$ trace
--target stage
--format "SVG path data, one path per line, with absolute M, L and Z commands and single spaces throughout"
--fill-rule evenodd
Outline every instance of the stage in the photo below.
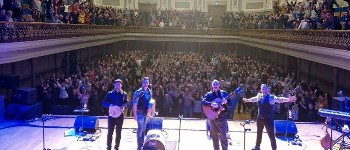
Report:
M 43 126 L 43 122 L 39 119 L 30 120 L 25 122 L 21 121 L 0 121 L 0 144 L 2 150 L 39 150 L 44 148 L 48 149 L 63 150 L 77 150 L 81 149 L 102 150 L 106 149 L 107 121 L 106 116 L 98 116 L 99 126 L 99 130 L 93 134 L 88 134 L 84 137 L 74 134 L 74 124 L 76 116 L 55 115 L 48 117 Z M 178 150 L 176 149 L 187 150 L 195 149 L 202 150 L 212 150 L 212 142 L 206 133 L 206 119 L 182 119 L 180 129 L 180 120 L 177 118 L 163 118 L 163 133 L 167 150 Z M 322 128 L 323 124 L 311 123 L 296 123 L 298 132 L 297 134 L 302 142 L 298 145 L 294 145 L 283 138 L 277 138 L 277 145 L 278 149 L 309 150 L 321 150 L 320 140 L 324 135 Z M 120 150 L 134 150 L 137 148 L 136 143 L 136 133 L 134 132 L 137 127 L 136 121 L 131 118 L 125 118 L 122 133 Z M 234 120 L 236 121 L 229 121 L 229 133 L 232 140 L 229 146 L 229 150 L 244 150 L 244 128 L 239 124 L 245 121 Z M 246 133 L 246 150 L 250 149 L 255 145 L 256 131 L 256 124 L 252 123 L 244 127 L 252 129 Z M 269 139 L 264 131 L 261 149 L 265 150 L 271 149 Z M 333 139 L 341 135 L 337 132 L 333 132 Z M 180 130 L 180 139 L 179 137 Z

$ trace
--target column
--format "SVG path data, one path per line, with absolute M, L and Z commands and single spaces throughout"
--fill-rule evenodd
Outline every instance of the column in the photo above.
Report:
M 262 59 L 266 59 L 264 58 L 266 57 L 262 58 L 262 50 L 260 48 L 258 51 L 258 56 L 260 60 Z M 250 48 L 251 48 L 251 47 L 250 46 Z
M 165 41 L 162 41 L 162 50 L 164 53 L 165 47 Z
M 296 75 L 296 81 L 299 82 L 300 81 L 300 77 L 301 63 L 301 59 L 299 58 L 297 58 L 297 62 Z
M 86 48 L 82 49 L 81 49 L 77 52 L 79 52 L 79 59 L 77 60 L 82 61 L 83 59 L 83 55 L 82 54 L 84 50 L 85 52 Z
M 129 43 L 127 39 L 126 44 L 126 50 L 129 51 Z
M 57 53 L 55 53 L 54 56 L 54 72 L 57 76 Z
M 276 52 L 274 52 L 274 58 L 275 56 L 274 65 L 276 68 L 278 64 L 278 53 Z
M 116 42 L 114 42 L 113 45 L 113 53 L 115 56 L 116 52 Z
M 92 47 L 89 47 L 88 52 L 88 61 L 90 64 L 91 55 L 91 51 Z
M 339 68 L 335 67 L 334 68 L 334 77 L 333 84 L 334 82 L 333 89 L 333 93 L 331 94 L 336 95 L 337 95 L 338 87 L 339 73 Z
M 70 65 L 69 62 L 70 62 L 69 57 L 69 51 L 65 52 L 66 65 L 65 68 L 65 75 L 68 76 L 69 76 Z
M 307 83 L 310 84 L 311 82 L 311 73 L 312 69 L 311 71 L 312 62 L 310 61 L 308 61 L 308 71 L 307 76 L 308 80 L 307 78 Z
M 198 51 L 201 52 L 201 44 L 202 43 L 198 42 Z
M 11 66 L 11 74 L 16 74 L 16 62 L 12 62 L 10 68 Z
M 103 47 L 103 56 L 106 57 L 107 56 L 106 53 L 106 44 L 104 44 Z
M 35 69 L 36 58 L 31 58 L 30 61 L 31 75 L 31 87 L 34 88 L 35 87 L 36 79 L 35 74 L 36 76 Z

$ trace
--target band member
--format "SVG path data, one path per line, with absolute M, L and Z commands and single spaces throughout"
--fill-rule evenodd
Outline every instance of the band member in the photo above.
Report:
M 270 139 L 272 150 L 276 150 L 277 148 L 276 141 L 274 133 L 274 103 L 293 102 L 297 101 L 296 100 L 295 96 L 287 98 L 283 97 L 278 97 L 269 93 L 269 89 L 267 85 L 262 83 L 261 88 L 261 93 L 258 93 L 257 96 L 250 98 L 243 98 L 244 103 L 245 102 L 257 102 L 258 107 L 257 126 L 257 133 L 256 144 L 254 148 L 251 150 L 260 150 L 260 144 L 261 144 L 263 128 L 265 127 L 267 132 Z
M 212 90 L 205 95 L 202 101 L 202 105 L 207 106 L 209 106 L 215 109 L 219 109 L 223 107 L 224 107 L 224 110 L 218 114 L 218 116 L 214 119 L 209 119 L 210 129 L 210 133 L 212 138 L 214 150 L 219 150 L 219 139 L 220 137 L 220 141 L 222 149 L 223 150 L 227 150 L 228 148 L 228 140 L 226 136 L 226 134 L 228 131 L 228 125 L 225 110 L 226 112 L 226 106 L 227 100 L 224 98 L 228 96 L 228 95 L 226 91 L 222 90 L 220 90 L 220 82 L 217 80 L 213 80 L 212 83 Z
M 114 82 L 114 90 L 108 92 L 102 102 L 103 106 L 109 109 L 108 123 L 107 144 L 107 150 L 111 150 L 112 137 L 113 135 L 114 127 L 116 134 L 115 145 L 114 149 L 116 150 L 120 149 L 119 148 L 121 137 L 121 132 L 124 119 L 123 109 L 119 107 L 126 103 L 127 103 L 127 93 L 122 90 L 122 80 L 118 79 L 117 78 Z
M 141 150 L 143 145 L 146 128 L 146 125 L 147 117 L 152 115 L 153 112 L 149 112 L 154 108 L 153 102 L 155 101 L 151 100 L 152 96 L 152 92 L 149 87 L 150 81 L 148 77 L 144 77 L 142 81 L 142 87 L 135 91 L 134 96 L 135 101 L 133 103 L 133 108 L 134 120 L 136 120 L 138 125 L 137 136 L 137 138 L 138 150 Z M 143 94 L 141 97 L 140 94 Z

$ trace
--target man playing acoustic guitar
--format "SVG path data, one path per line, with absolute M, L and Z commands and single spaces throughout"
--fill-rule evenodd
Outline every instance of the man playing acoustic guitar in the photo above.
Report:
M 119 146 L 121 138 L 121 132 L 123 124 L 124 118 L 122 105 L 126 104 L 128 102 L 127 99 L 127 93 L 122 90 L 122 80 L 118 79 L 117 79 L 113 82 L 114 84 L 114 90 L 108 92 L 104 99 L 102 103 L 104 107 L 109 108 L 108 124 L 107 143 L 107 150 L 111 150 L 112 136 L 113 136 L 114 128 L 116 129 L 116 134 L 115 145 L 114 149 L 117 150 L 119 149 Z
M 209 120 L 210 126 L 210 133 L 212 137 L 213 144 L 214 150 L 219 150 L 219 139 L 220 137 L 220 141 L 222 149 L 223 150 L 227 150 L 228 148 L 228 140 L 226 136 L 227 131 L 228 129 L 228 125 L 226 115 L 226 106 L 227 100 L 225 99 L 228 95 L 227 91 L 221 90 L 220 89 L 220 82 L 217 80 L 213 80 L 212 83 L 212 90 L 205 95 L 202 101 L 203 109 Z M 211 112 L 209 111 L 212 110 Z

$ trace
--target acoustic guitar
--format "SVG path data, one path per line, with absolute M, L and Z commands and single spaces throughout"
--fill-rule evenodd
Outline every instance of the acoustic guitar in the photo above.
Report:
M 144 95 L 144 94 L 143 90 L 140 94 L 141 95 L 139 95 L 126 103 L 119 107 L 120 106 L 111 106 L 109 109 L 109 116 L 114 117 L 112 118 L 116 118 L 118 117 L 123 113 L 123 109 L 133 103 L 133 102 L 137 100 Z
M 206 106 L 202 105 L 202 107 L 203 111 L 208 119 L 212 120 L 217 118 L 221 112 L 225 110 L 225 109 L 222 104 L 222 99 L 227 99 L 232 96 L 232 95 L 236 93 L 234 92 L 233 92 L 227 96 L 223 98 L 217 98 L 212 101 L 216 103 L 217 103 L 219 107 L 217 108 L 215 108 L 211 106 Z
M 330 135 L 327 130 L 328 126 L 326 123 L 322 128 L 324 128 L 325 125 L 326 127 L 327 128 L 323 131 L 325 131 L 325 135 L 321 138 L 320 142 L 321 146 L 325 149 L 330 149 L 333 144 L 333 140 L 331 139 Z

